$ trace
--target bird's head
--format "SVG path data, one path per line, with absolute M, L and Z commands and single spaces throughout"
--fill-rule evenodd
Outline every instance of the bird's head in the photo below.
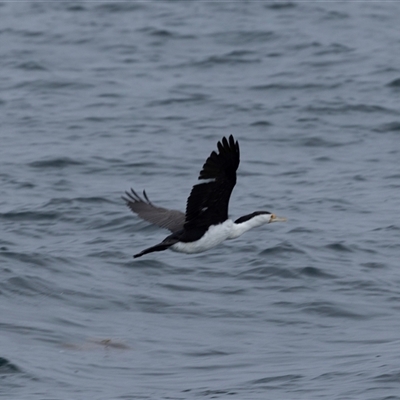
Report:
M 279 217 L 274 214 L 267 211 L 256 211 L 252 213 L 241 217 L 235 221 L 235 224 L 239 224 L 244 223 L 248 221 L 253 221 L 255 227 L 256 226 L 262 225 L 264 224 L 274 222 L 285 222 L 288 220 L 287 219 L 283 217 Z
M 241 217 L 237 219 L 234 223 L 234 228 L 231 233 L 230 238 L 234 238 L 238 237 L 247 231 L 251 229 L 268 223 L 275 222 L 282 222 L 286 221 L 286 218 L 278 217 L 274 214 L 266 211 L 256 211 L 252 213 Z

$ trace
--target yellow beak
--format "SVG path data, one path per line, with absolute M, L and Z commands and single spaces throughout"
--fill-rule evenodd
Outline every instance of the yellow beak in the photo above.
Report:
M 287 220 L 287 218 L 283 217 L 279 217 L 274 214 L 271 215 L 270 223 L 273 222 L 286 222 Z

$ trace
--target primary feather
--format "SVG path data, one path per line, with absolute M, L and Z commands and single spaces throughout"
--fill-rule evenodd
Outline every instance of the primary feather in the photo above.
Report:
M 128 207 L 141 218 L 149 222 L 162 228 L 165 228 L 169 230 L 173 233 L 179 231 L 183 228 L 185 221 L 185 214 L 177 210 L 172 210 L 154 206 L 149 199 L 145 191 L 143 192 L 144 199 L 139 196 L 132 188 L 130 192 L 126 192 L 126 197 L 122 197 L 125 201 Z

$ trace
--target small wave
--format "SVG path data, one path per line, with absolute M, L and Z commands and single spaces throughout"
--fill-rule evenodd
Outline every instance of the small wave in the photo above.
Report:
M 235 395 L 238 393 L 237 392 L 227 389 L 213 389 L 215 390 L 208 389 L 210 390 L 206 390 L 200 391 L 199 390 L 198 395 L 203 397 L 210 398 L 212 399 L 221 397 L 223 395 L 225 398 L 225 395 Z M 188 392 L 191 390 L 189 389 L 190 390 L 186 390 L 183 392 Z
M 185 353 L 186 355 L 196 357 L 205 357 L 226 356 L 230 355 L 230 353 L 223 351 L 215 349 L 211 350 L 207 350 L 193 351 L 189 351 Z
M 75 3 L 69 4 L 71 3 L 66 3 L 65 5 L 67 10 L 73 12 L 78 12 L 85 11 L 88 9 L 81 4 L 73 4 Z
M 78 203 L 98 204 L 103 203 L 109 203 L 113 204 L 114 202 L 110 200 L 103 197 L 95 196 L 91 196 L 87 197 L 65 198 L 54 198 L 52 199 L 43 206 L 46 207 L 56 205 L 58 205 Z
M 283 243 L 278 245 L 270 248 L 264 249 L 266 250 L 261 251 L 260 255 L 281 254 L 295 253 L 300 254 L 305 254 L 307 253 L 303 250 L 294 246 L 289 243 L 285 242 Z
M 61 296 L 57 295 L 52 284 L 38 277 L 34 276 L 19 276 L 15 277 L 12 277 L 3 282 L 0 286 L 4 292 L 8 292 L 14 294 L 22 295 L 27 297 L 31 297 L 40 295 L 44 295 L 47 297 L 57 298 L 61 298 Z
M 55 212 L 32 211 L 22 211 L 20 212 L 12 212 L 0 213 L 0 219 L 16 221 L 32 221 L 49 220 L 53 220 L 57 219 L 60 215 L 59 213 Z
M 28 80 L 22 81 L 13 86 L 14 89 L 30 88 L 34 89 L 47 91 L 48 90 L 55 90 L 60 89 L 64 90 L 66 89 L 81 90 L 85 90 L 92 89 L 94 85 L 87 83 L 83 82 L 67 81 L 47 80 L 39 79 L 32 80 Z
M 314 83 L 296 83 L 274 83 L 251 86 L 249 89 L 251 90 L 258 91 L 282 90 L 291 90 L 289 91 L 296 90 L 329 90 L 334 89 L 340 86 L 340 83 L 332 84 L 326 84 L 322 83 L 318 84 Z
M 328 249 L 333 250 L 339 252 L 352 252 L 353 250 L 349 247 L 339 242 L 334 242 L 336 243 L 332 243 L 325 246 Z
M 400 179 L 400 173 L 394 173 L 396 174 L 392 174 L 384 177 L 384 179 L 392 180 L 392 179 L 397 181 L 398 180 Z
M 393 80 L 387 84 L 388 87 L 397 88 L 395 89 L 400 88 L 400 78 L 398 78 Z
M 21 30 L 16 30 L 15 32 L 25 37 L 37 37 L 44 36 L 45 32 L 43 31 L 36 30 L 20 29 Z
M 141 10 L 145 8 L 145 2 L 105 2 L 107 3 L 102 3 L 96 6 L 96 9 L 100 11 L 111 13 L 121 13 L 134 11 Z
M 390 232 L 393 231 L 400 231 L 400 227 L 396 225 L 389 225 L 389 226 L 377 228 L 373 229 L 373 231 L 378 231 L 382 230 Z
M 314 51 L 314 55 L 319 56 L 323 56 L 329 54 L 335 54 L 346 53 L 354 51 L 354 49 L 350 47 L 344 45 L 342 44 L 334 43 L 328 46 L 327 46 L 322 49 L 315 52 Z
M 322 316 L 334 318 L 339 318 L 360 319 L 367 319 L 367 316 L 359 313 L 353 312 L 346 308 L 339 307 L 338 305 L 326 302 L 312 302 L 305 305 L 300 306 L 304 312 L 315 314 L 318 314 Z
M 400 372 L 398 371 L 395 372 L 378 375 L 374 378 L 372 379 L 379 382 L 388 383 L 392 383 L 397 385 L 400 380 Z M 386 398 L 387 400 L 392 399 L 398 399 L 398 397 L 388 397 Z
M 290 230 L 289 233 L 315 233 L 315 231 L 316 230 L 303 227 L 297 227 Z
M 264 265 L 262 266 L 257 266 L 249 269 L 244 272 L 238 274 L 238 277 L 248 280 L 261 280 L 275 276 L 288 279 L 297 279 L 298 277 L 296 272 L 292 270 L 282 267 Z
M 19 367 L 12 363 L 7 359 L 2 357 L 0 357 L 0 375 L 5 374 L 7 374 L 20 373 L 21 371 Z
M 304 378 L 304 376 L 296 374 L 289 374 L 287 375 L 283 375 L 271 376 L 254 380 L 250 382 L 253 385 L 260 385 L 279 382 L 285 382 L 285 383 Z
M 374 131 L 381 132 L 399 132 L 400 130 L 400 121 L 394 121 L 392 122 L 383 124 L 374 129 L 376 130 Z
M 233 65 L 253 63 L 260 63 L 261 59 L 257 57 L 245 57 L 242 53 L 241 55 L 236 52 L 226 53 L 228 54 L 216 55 L 212 55 L 205 58 L 201 60 L 193 62 L 189 64 L 186 64 L 186 66 L 205 67 L 210 67 L 217 66 L 222 64 Z
M 346 115 L 353 112 L 368 113 L 366 114 L 375 113 L 380 113 L 397 115 L 399 111 L 381 106 L 376 105 L 362 104 L 358 104 L 330 105 L 326 105 L 316 106 L 308 106 L 304 108 L 304 111 L 309 112 L 316 114 L 329 115 Z
M 47 69 L 42 65 L 36 62 L 32 61 L 29 61 L 18 64 L 16 67 L 27 71 L 46 71 Z
M 311 138 L 306 138 L 301 140 L 301 145 L 307 147 L 324 147 L 328 148 L 344 146 L 348 144 L 349 143 L 341 143 L 337 142 L 329 141 L 320 137 L 309 137 Z
M 68 157 L 60 157 L 58 158 L 54 158 L 46 160 L 36 161 L 32 162 L 28 164 L 30 167 L 37 168 L 65 168 L 71 166 L 83 165 L 86 163 L 79 161 L 75 160 Z
M 69 265 L 69 261 L 65 258 L 61 257 L 56 257 L 41 253 L 34 252 L 30 253 L 16 252 L 7 250 L 0 251 L 0 258 L 7 260 L 11 260 L 18 261 L 22 263 L 30 266 L 51 267 L 55 265 L 60 268 L 64 267 L 65 265 Z
M 382 269 L 387 268 L 387 265 L 385 263 L 377 262 L 367 262 L 365 263 L 361 263 L 360 265 L 370 269 Z
M 253 30 L 246 30 L 222 31 L 214 33 L 210 35 L 213 38 L 218 42 L 222 44 L 228 44 L 237 46 L 240 45 L 247 45 L 255 43 L 264 43 L 277 38 L 276 34 L 272 31 L 266 30 L 259 30 L 255 29 Z
M 264 7 L 269 9 L 274 10 L 291 9 L 297 7 L 297 6 L 298 5 L 293 2 L 289 1 L 285 2 L 286 1 L 282 1 L 280 2 L 276 1 L 274 2 L 268 2 L 268 3 L 264 5 Z
M 147 28 L 140 29 L 140 31 L 154 37 L 163 38 L 170 39 L 168 38 L 175 39 L 195 39 L 197 35 L 189 34 L 182 34 L 175 31 L 164 29 L 155 28 L 149 27 L 145 27 Z
M 323 278 L 335 278 L 335 276 L 327 273 L 318 268 L 309 266 L 301 269 L 300 272 L 301 275 L 305 275 L 310 277 Z
M 193 93 L 188 96 L 184 97 L 172 97 L 167 99 L 157 100 L 152 101 L 147 104 L 148 107 L 161 106 L 169 105 L 177 103 L 179 104 L 182 103 L 200 103 L 207 102 L 210 98 L 210 96 L 206 94 L 202 93 Z
M 78 343 L 70 342 L 65 342 L 61 343 L 61 347 L 66 350 L 87 351 L 93 351 L 101 349 L 107 349 L 128 350 L 132 348 L 124 342 L 113 339 L 100 339 L 92 338 L 82 342 Z
M 262 126 L 262 127 L 274 125 L 272 123 L 266 120 L 259 120 L 257 121 L 256 121 L 250 124 L 250 126 Z

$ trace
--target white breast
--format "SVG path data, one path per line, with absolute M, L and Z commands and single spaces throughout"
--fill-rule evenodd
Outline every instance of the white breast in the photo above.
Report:
M 197 253 L 205 251 L 216 246 L 221 243 L 225 240 L 231 237 L 231 233 L 233 228 L 234 228 L 234 224 L 232 220 L 227 220 L 222 223 L 218 225 L 214 225 L 210 227 L 202 237 L 198 240 L 194 242 L 179 242 L 171 246 L 170 249 L 177 252 L 186 253 Z

